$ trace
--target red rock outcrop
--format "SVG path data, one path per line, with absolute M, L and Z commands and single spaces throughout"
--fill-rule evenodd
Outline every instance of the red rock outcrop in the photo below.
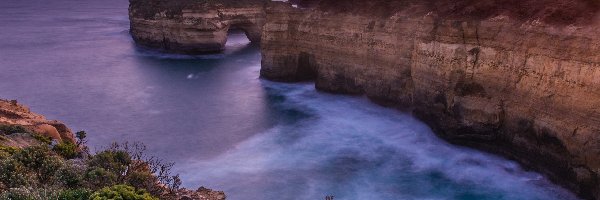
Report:
M 66 125 L 59 121 L 55 120 L 48 120 L 43 116 L 39 114 L 31 112 L 27 107 L 17 103 L 15 100 L 11 101 L 0 99 L 0 125 L 19 125 L 26 128 L 30 131 L 60 141 L 58 142 L 67 141 L 72 142 L 74 145 L 76 142 L 73 133 Z

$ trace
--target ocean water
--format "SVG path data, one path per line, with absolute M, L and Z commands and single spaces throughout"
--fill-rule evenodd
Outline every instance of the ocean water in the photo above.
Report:
M 553 184 L 537 173 L 525 171 L 514 162 L 482 152 L 449 144 L 437 138 L 427 126 L 409 114 L 375 105 L 363 98 L 316 92 L 312 83 L 284 84 L 259 79 L 260 59 L 259 48 L 250 44 L 242 33 L 232 32 L 225 53 L 205 56 L 191 56 L 168 54 L 136 47 L 128 33 L 127 0 L 1 0 L 0 7 L 0 98 L 15 99 L 49 118 L 62 120 L 75 130 L 87 130 L 92 149 L 98 149 L 113 142 L 144 142 L 148 147 L 148 153 L 175 163 L 174 171 L 182 175 L 184 186 L 194 188 L 202 185 L 225 191 L 231 200 L 279 199 L 318 200 L 330 194 L 341 200 L 446 199 L 475 200 L 486 199 L 527 200 L 576 199 L 572 194 Z

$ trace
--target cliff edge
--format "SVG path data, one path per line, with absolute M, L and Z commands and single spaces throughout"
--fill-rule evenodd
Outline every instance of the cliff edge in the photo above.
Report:
M 85 131 L 82 136 L 78 132 L 78 142 L 69 128 L 61 122 L 54 120 L 47 120 L 44 116 L 30 111 L 30 109 L 14 100 L 6 100 L 0 99 L 0 199 L 89 199 L 91 194 L 106 195 L 101 191 L 111 189 L 107 186 L 126 186 L 116 184 L 125 184 L 134 186 L 139 195 L 148 191 L 161 199 L 176 200 L 226 200 L 225 192 L 212 190 L 204 187 L 194 190 L 179 187 L 180 181 L 178 175 L 171 177 L 169 172 L 171 165 L 162 163 L 154 157 L 145 158 L 141 150 L 146 148 L 137 144 L 120 147 L 116 144 L 105 150 L 98 152 L 94 155 L 89 153 L 82 138 L 85 138 Z M 109 196 L 124 191 L 113 191 Z M 159 199 L 154 197 L 145 199 Z
M 600 52 L 600 1 L 596 0 L 418 0 L 386 0 L 352 1 L 318 0 L 293 0 L 288 2 L 282 1 L 270 1 L 254 4 L 232 6 L 229 10 L 252 6 L 256 14 L 252 17 L 261 31 L 260 40 L 262 53 L 261 77 L 279 81 L 292 81 L 314 80 L 318 90 L 348 94 L 365 95 L 376 102 L 409 111 L 430 125 L 439 136 L 451 142 L 497 153 L 518 161 L 526 167 L 536 170 L 587 199 L 600 199 Z M 139 44 L 184 52 L 202 52 L 206 49 L 222 49 L 224 31 L 228 24 L 221 26 L 217 22 L 228 21 L 218 13 L 228 9 L 227 1 L 208 1 L 216 4 L 202 4 L 180 1 L 148 0 L 160 4 L 171 4 L 173 10 L 163 9 L 140 12 L 143 0 L 131 0 L 132 35 Z M 191 24 L 182 13 L 196 13 L 185 15 L 196 20 Z M 196 38 L 198 42 L 188 42 L 179 38 Z M 201 44 L 217 44 L 209 48 L 195 46 Z M 199 13 L 217 13 L 212 16 Z
M 383 1 L 379 0 L 345 2 L 323 0 L 298 8 L 285 3 L 272 3 L 266 10 L 266 22 L 263 28 L 261 77 L 282 81 L 315 80 L 317 89 L 338 93 L 365 95 L 379 103 L 407 110 L 430 125 L 437 134 L 448 141 L 481 149 L 504 155 L 548 176 L 553 180 L 587 199 L 600 199 L 600 23 L 597 1 L 560 1 L 556 0 L 538 1 Z
M 30 109 L 25 106 L 20 104 L 15 100 L 12 101 L 0 99 L 0 127 L 16 126 L 23 127 L 23 131 L 35 133 L 50 138 L 59 142 L 64 142 L 62 141 L 70 142 L 74 144 L 76 143 L 73 133 L 66 125 L 59 121 L 55 120 L 47 120 L 44 116 L 31 112 Z M 6 146 L 22 147 L 31 145 L 29 141 L 23 138 L 14 140 L 11 140 L 5 137 L 4 140 L 0 140 L 0 144 Z

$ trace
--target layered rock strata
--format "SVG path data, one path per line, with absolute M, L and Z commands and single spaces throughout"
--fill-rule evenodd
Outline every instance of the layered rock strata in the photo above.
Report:
M 430 125 L 438 135 L 451 142 L 502 154 L 544 174 L 587 199 L 600 199 L 600 52 L 600 18 L 598 14 L 600 3 L 596 0 L 531 0 L 511 1 L 489 0 L 372 0 L 368 1 L 300 0 L 229 6 L 228 2 L 200 4 L 194 1 L 131 0 L 130 12 L 132 37 L 140 44 L 185 53 L 219 50 L 223 48 L 225 30 L 233 25 L 221 13 L 225 10 L 253 7 L 255 12 L 253 19 L 258 23 L 247 23 L 262 30 L 262 36 L 248 34 L 252 41 L 261 41 L 262 57 L 261 77 L 281 81 L 315 80 L 317 89 L 329 92 L 364 95 L 379 103 L 407 110 Z M 152 2 L 158 6 L 148 6 L 139 2 Z
M 205 1 L 183 0 L 173 1 L 151 0 L 130 0 L 129 14 L 130 22 L 130 31 L 136 43 L 143 46 L 171 52 L 191 54 L 198 53 L 212 53 L 222 51 L 227 40 L 227 34 L 230 29 L 242 29 L 252 43 L 260 43 L 262 28 L 264 21 L 264 0 L 253 0 Z
M 318 6 L 310 8 L 296 8 L 284 3 L 272 3 L 266 11 L 267 21 L 263 28 L 261 77 L 282 81 L 315 80 L 317 89 L 339 93 L 365 95 L 377 102 L 409 110 L 432 127 L 437 134 L 451 142 L 502 154 L 544 174 L 587 199 L 600 199 L 600 25 L 595 10 L 580 10 L 577 16 L 560 15 L 561 7 L 554 8 L 559 15 L 535 13 L 523 16 L 497 9 L 480 16 L 468 12 L 458 15 L 424 4 L 408 3 L 391 8 L 369 3 L 360 6 L 340 3 L 335 6 L 329 1 L 324 0 Z M 477 8 L 464 7 L 454 9 L 473 9 L 476 14 Z

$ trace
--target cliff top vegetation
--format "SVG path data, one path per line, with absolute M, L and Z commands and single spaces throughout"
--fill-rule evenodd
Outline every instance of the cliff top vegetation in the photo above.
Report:
M 433 12 L 442 18 L 466 20 L 480 20 L 495 17 L 501 15 L 507 16 L 513 19 L 525 21 L 532 20 L 539 20 L 546 23 L 556 25 L 581 24 L 586 24 L 598 19 L 598 14 L 600 10 L 600 0 L 367 0 L 359 1 L 315 0 L 303 0 L 309 2 L 319 1 L 319 8 L 325 11 L 337 13 L 354 13 L 362 15 L 369 15 L 377 17 L 387 17 L 401 11 L 424 15 L 430 12 Z
M 130 0 L 130 10 L 135 7 L 135 12 L 129 12 L 137 17 L 142 17 L 148 19 L 150 19 L 154 17 L 156 13 L 164 12 L 167 17 L 173 18 L 181 15 L 183 9 L 187 9 L 204 10 L 208 10 L 213 9 L 220 6 L 229 8 L 244 7 L 251 5 L 258 5 L 263 4 L 270 0 Z
M 181 181 L 177 175 L 171 175 L 170 170 L 172 164 L 162 162 L 158 159 L 144 154 L 145 146 L 141 144 L 114 144 L 107 148 L 94 154 L 89 153 L 85 144 L 86 132 L 77 132 L 78 140 L 76 144 L 66 141 L 57 143 L 48 138 L 29 131 L 18 125 L 2 125 L 0 131 L 0 139 L 9 140 L 17 137 L 30 138 L 28 145 L 21 147 L 6 146 L 0 143 L 0 199 L 22 200 L 39 199 L 60 199 L 65 200 L 88 199 L 138 199 L 142 200 L 177 199 Z

